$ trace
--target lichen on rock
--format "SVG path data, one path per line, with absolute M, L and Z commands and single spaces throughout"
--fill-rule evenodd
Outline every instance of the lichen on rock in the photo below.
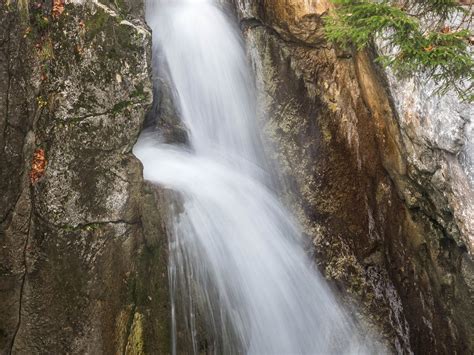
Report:
M 102 2 L 88 1 L 30 2 L 26 18 L 21 5 L 0 3 L 1 46 L 0 69 L 1 125 L 12 131 L 1 138 L 0 165 L 12 160 L 12 169 L 7 176 L 2 168 L 2 207 L 0 248 L 2 296 L 0 330 L 0 353 L 121 353 L 129 343 L 136 352 L 166 353 L 167 338 L 154 326 L 158 320 L 166 328 L 167 318 L 160 313 L 167 301 L 161 297 L 159 306 L 154 304 L 155 292 L 166 287 L 165 243 L 149 242 L 150 238 L 166 240 L 160 223 L 154 231 L 144 229 L 145 214 L 150 213 L 159 221 L 160 212 L 156 204 L 145 210 L 143 201 L 148 199 L 139 161 L 133 156 L 131 150 L 138 137 L 152 100 L 151 69 L 151 35 L 143 19 L 143 3 L 139 1 Z M 34 151 L 45 151 L 47 162 L 45 169 L 37 163 L 32 188 L 30 178 L 32 159 Z M 119 321 L 132 310 L 132 323 Z M 160 277 L 149 278 L 151 270 Z M 153 263 L 145 256 L 154 254 Z

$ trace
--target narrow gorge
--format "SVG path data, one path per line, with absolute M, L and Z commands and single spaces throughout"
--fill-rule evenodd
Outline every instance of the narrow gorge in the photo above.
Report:
M 474 352 L 474 143 L 473 104 L 461 101 L 452 91 L 437 97 L 430 81 L 421 85 L 380 66 L 375 59 L 381 44 L 359 51 L 341 48 L 326 39 L 323 21 L 333 4 L 325 0 L 0 0 L 0 323 L 0 354 L 470 354 Z

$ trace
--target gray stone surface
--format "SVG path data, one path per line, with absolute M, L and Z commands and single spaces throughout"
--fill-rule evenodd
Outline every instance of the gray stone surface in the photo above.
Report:
M 0 124 L 2 128 L 0 162 L 1 171 L 0 288 L 0 352 L 17 354 L 62 353 L 124 353 L 131 354 L 169 352 L 166 262 L 166 239 L 160 219 L 159 191 L 144 183 L 140 163 L 131 153 L 152 100 L 151 77 L 151 35 L 143 21 L 143 2 L 137 1 L 113 2 L 85 1 L 68 1 L 62 15 L 50 17 L 47 2 L 40 8 L 30 5 L 29 14 L 18 10 L 16 4 L 0 4 L 1 47 L 0 70 Z M 32 167 L 33 151 L 44 150 L 47 162 L 46 169 L 38 181 L 31 181 L 29 174 Z
M 413 201 L 413 207 L 423 208 L 446 229 L 459 245 L 467 248 L 472 255 L 474 251 L 474 148 L 474 133 L 473 129 L 474 105 L 461 101 L 457 93 L 449 92 L 441 97 L 434 93 L 434 83 L 429 80 L 418 79 L 403 80 L 388 72 L 388 83 L 395 105 L 402 138 L 406 151 L 410 181 L 428 194 L 425 198 L 432 202 L 431 208 L 407 191 L 406 199 Z

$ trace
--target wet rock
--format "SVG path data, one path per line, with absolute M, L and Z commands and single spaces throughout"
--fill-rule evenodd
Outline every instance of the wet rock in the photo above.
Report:
M 168 349 L 167 310 L 166 244 L 157 201 L 159 193 L 143 182 L 141 164 L 131 153 L 152 100 L 151 79 L 151 35 L 143 20 L 143 3 L 139 1 L 112 2 L 86 1 L 69 1 L 59 16 L 50 16 L 49 2 L 35 2 L 26 10 L 14 2 L 0 3 L 1 48 L 0 69 L 0 102 L 2 131 L 0 161 L 1 181 L 0 293 L 0 353 L 166 353 Z M 29 178 L 33 153 L 36 149 L 44 150 L 47 163 L 44 173 L 36 182 Z
M 377 329 L 394 351 L 401 353 L 465 353 L 473 350 L 472 335 L 474 331 L 473 296 L 470 280 L 469 231 L 472 188 L 468 187 L 463 152 L 469 149 L 463 109 L 455 108 L 454 118 L 440 122 L 446 115 L 447 105 L 434 101 L 425 107 L 422 115 L 403 101 L 409 94 L 396 98 L 395 82 L 373 63 L 371 53 L 352 53 L 342 51 L 325 42 L 321 34 L 321 12 L 308 1 L 272 2 L 251 2 L 237 1 L 241 23 L 257 78 L 260 123 L 269 146 L 274 148 L 269 154 L 281 171 L 282 197 L 291 205 L 316 249 L 316 259 L 321 269 L 349 303 L 355 302 L 362 306 L 359 318 L 369 327 Z M 412 98 L 421 105 L 423 99 Z

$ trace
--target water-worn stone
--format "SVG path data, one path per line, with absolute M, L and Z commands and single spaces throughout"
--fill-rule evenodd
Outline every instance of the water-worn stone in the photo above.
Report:
M 169 349 L 166 261 L 166 239 L 161 222 L 157 191 L 144 183 L 140 163 L 131 153 L 152 100 L 151 77 L 151 35 L 143 21 L 143 1 L 67 1 L 63 13 L 51 17 L 51 2 L 1 1 L 0 6 L 0 117 L 1 133 L 0 172 L 1 215 L 0 258 L 0 352 L 17 354 L 36 353 L 166 353 Z M 38 181 L 31 181 L 29 175 L 35 149 L 44 149 L 47 165 Z
M 283 197 L 292 206 L 306 233 L 316 247 L 317 260 L 326 276 L 331 279 L 349 302 L 355 301 L 362 305 L 360 319 L 379 331 L 393 350 L 402 353 L 468 353 L 473 351 L 474 317 L 471 258 L 468 254 L 469 229 L 461 225 L 472 223 L 468 205 L 458 202 L 473 192 L 465 181 L 466 173 L 460 168 L 454 154 L 464 149 L 462 129 L 455 125 L 457 134 L 430 134 L 421 127 L 412 130 L 407 116 L 411 109 L 400 99 L 393 101 L 395 84 L 388 85 L 386 73 L 373 64 L 370 53 L 353 53 L 340 50 L 325 42 L 322 35 L 320 14 L 324 12 L 324 3 L 299 0 L 250 2 L 239 0 L 237 5 L 251 60 L 255 68 L 259 98 L 259 115 L 265 138 L 274 149 L 268 153 L 279 165 L 282 175 Z M 430 121 L 430 111 L 426 110 L 423 117 L 415 120 Z

